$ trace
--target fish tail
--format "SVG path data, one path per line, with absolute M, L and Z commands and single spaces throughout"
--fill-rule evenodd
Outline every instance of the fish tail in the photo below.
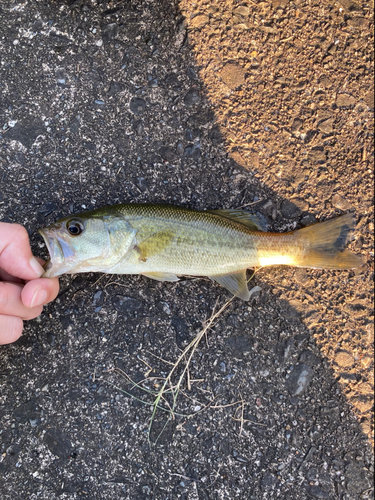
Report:
M 363 262 L 361 257 L 354 254 L 351 251 L 343 249 L 350 239 L 355 225 L 355 219 L 353 214 L 349 213 L 330 220 L 318 223 L 299 230 L 294 233 L 300 244 L 303 250 L 296 260 L 295 265 L 299 267 L 304 267 L 328 269 L 349 269 L 361 266 Z

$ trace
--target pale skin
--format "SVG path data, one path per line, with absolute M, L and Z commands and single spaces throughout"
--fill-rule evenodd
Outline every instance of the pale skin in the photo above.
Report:
M 33 319 L 40 315 L 44 305 L 56 298 L 59 290 L 58 278 L 40 278 L 44 271 L 42 267 L 43 261 L 34 257 L 31 250 L 27 231 L 23 226 L 16 224 L 11 224 L 0 222 L 0 344 L 8 344 L 14 342 L 21 336 L 23 328 L 23 321 Z

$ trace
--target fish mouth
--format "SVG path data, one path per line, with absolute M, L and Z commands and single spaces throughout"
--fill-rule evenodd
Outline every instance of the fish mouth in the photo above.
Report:
M 73 252 L 70 246 L 50 229 L 39 229 L 38 232 L 42 236 L 48 251 L 50 257 L 43 266 L 45 271 L 42 277 L 47 278 L 55 277 L 67 272 L 71 267 L 71 263 L 68 262 L 69 257 L 73 257 Z

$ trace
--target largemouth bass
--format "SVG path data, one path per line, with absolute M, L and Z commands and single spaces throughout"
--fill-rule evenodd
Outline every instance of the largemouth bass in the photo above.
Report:
M 100 272 L 114 274 L 139 274 L 161 281 L 178 281 L 180 275 L 208 276 L 242 299 L 247 301 L 250 295 L 246 284 L 246 270 L 253 267 L 276 265 L 287 265 L 310 268 L 341 269 L 355 268 L 363 263 L 360 258 L 344 248 L 355 223 L 354 214 L 348 214 L 291 232 L 281 233 L 264 232 L 259 218 L 244 210 L 217 210 L 200 212 L 179 207 L 162 205 L 119 204 L 63 218 L 50 227 L 38 230 L 44 239 L 50 255 L 50 260 L 46 262 L 44 278 L 84 272 Z

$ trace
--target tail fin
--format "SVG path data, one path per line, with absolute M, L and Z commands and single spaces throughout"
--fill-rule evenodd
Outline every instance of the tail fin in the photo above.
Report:
M 363 264 L 362 258 L 347 250 L 343 250 L 349 240 L 355 225 L 355 219 L 353 214 L 349 213 L 330 220 L 315 224 L 299 230 L 295 232 L 295 236 L 300 240 L 304 249 L 303 254 L 296 265 L 299 267 L 306 267 L 328 269 L 349 269 L 357 267 Z

